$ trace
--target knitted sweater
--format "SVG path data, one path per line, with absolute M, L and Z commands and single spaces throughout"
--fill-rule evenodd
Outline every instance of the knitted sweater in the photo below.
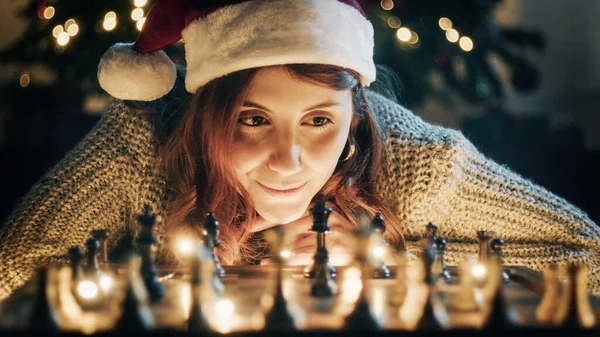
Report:
M 600 230 L 584 212 L 543 188 L 485 157 L 458 131 L 429 124 L 403 107 L 378 94 L 368 93 L 367 97 L 378 123 L 386 135 L 387 155 L 378 178 L 378 192 L 400 219 L 410 253 L 417 254 L 416 241 L 421 238 L 429 221 L 438 226 L 440 235 L 448 239 L 446 263 L 456 265 L 463 259 L 478 252 L 477 230 L 490 230 L 505 240 L 503 264 L 527 266 L 540 272 L 551 263 L 568 261 L 587 264 L 590 272 L 589 286 L 594 295 L 600 292 Z M 113 100 L 101 119 L 85 138 L 35 184 L 11 215 L 0 231 L 0 299 L 4 298 L 29 279 L 38 265 L 65 261 L 68 248 L 75 246 L 84 247 L 92 229 L 105 229 L 109 231 L 108 246 L 114 248 L 118 239 L 129 231 L 135 233 L 138 227 L 136 216 L 144 211 L 144 204 L 151 203 L 158 215 L 156 231 L 163 231 L 167 190 L 166 178 L 158 152 L 159 144 L 153 116 L 140 114 L 120 101 Z

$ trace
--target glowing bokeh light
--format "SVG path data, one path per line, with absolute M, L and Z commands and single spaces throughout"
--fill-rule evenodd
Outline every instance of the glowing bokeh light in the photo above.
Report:
M 459 32 L 454 29 L 450 29 L 446 31 L 446 34 L 445 34 L 448 41 L 454 43 L 458 41 L 459 37 Z
M 392 28 L 395 29 L 399 28 L 401 25 L 401 20 L 396 16 L 390 16 L 387 20 L 388 25 Z
M 132 20 L 137 21 L 143 18 L 144 14 L 144 10 L 141 8 L 136 8 L 132 10 L 131 15 Z
M 69 35 L 68 33 L 63 31 L 63 32 L 60 33 L 57 38 L 57 42 L 60 46 L 64 46 L 67 45 L 70 39 Z
M 380 4 L 383 9 L 388 11 L 394 8 L 394 2 L 391 0 L 381 0 Z
M 408 28 L 404 27 L 402 27 L 397 30 L 396 35 L 399 40 L 405 42 L 409 41 L 411 37 L 411 32 Z
M 473 43 L 472 39 L 466 36 L 462 36 L 459 41 L 459 45 L 461 48 L 462 49 L 467 52 L 471 51 L 474 47 L 474 43 Z
M 445 17 L 443 17 L 439 19 L 438 23 L 440 28 L 444 30 L 446 30 L 451 29 L 453 24 L 451 20 Z
M 51 19 L 55 14 L 55 8 L 51 6 L 47 6 L 49 7 L 46 7 L 43 13 L 44 18 L 47 19 Z

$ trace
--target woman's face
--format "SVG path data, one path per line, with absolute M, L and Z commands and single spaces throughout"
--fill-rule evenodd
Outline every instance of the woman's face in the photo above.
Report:
M 234 144 L 232 151 L 232 160 L 238 181 L 246 190 L 256 211 L 265 219 L 274 223 L 286 224 L 299 218 L 307 208 L 312 199 L 330 178 L 347 141 L 353 114 L 351 90 L 339 91 L 291 77 L 283 67 L 273 67 L 261 69 L 252 80 L 248 94 L 243 104 L 239 108 L 240 116 L 238 120 Z

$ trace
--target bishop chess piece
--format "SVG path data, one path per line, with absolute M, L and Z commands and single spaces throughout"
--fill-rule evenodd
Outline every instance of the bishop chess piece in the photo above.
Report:
M 122 303 L 122 313 L 115 325 L 115 330 L 128 332 L 135 331 L 147 331 L 152 329 L 155 325 L 154 318 L 150 310 L 148 300 L 148 293 L 145 285 L 136 272 L 140 267 L 140 263 L 135 255 L 133 254 L 128 257 L 128 264 L 125 287 L 125 297 Z
M 103 229 L 95 229 L 97 230 L 92 230 L 91 233 L 92 237 L 98 241 L 100 246 L 100 253 L 99 258 L 100 256 L 99 262 L 104 265 L 109 263 L 108 256 L 107 232 L 107 231 Z
M 385 262 L 385 251 L 388 246 L 384 236 L 386 230 L 386 226 L 382 214 L 378 211 L 375 216 L 371 222 L 372 229 L 374 233 L 375 239 L 378 244 L 374 249 L 374 253 L 377 254 L 373 271 L 373 278 L 391 278 L 391 273 L 389 268 Z
M 213 263 L 211 254 L 205 247 L 201 247 L 192 255 L 191 266 L 191 280 L 190 289 L 192 302 L 190 314 L 187 323 L 188 332 L 202 333 L 206 333 L 212 330 L 205 315 L 202 305 L 203 294 L 206 293 L 205 288 L 208 280 L 214 279 L 214 274 L 207 265 Z
M 144 213 L 138 216 L 138 221 L 141 226 L 140 234 L 137 239 L 137 243 L 139 248 L 139 252 L 142 260 L 140 271 L 151 302 L 156 302 L 163 298 L 165 291 L 164 285 L 160 281 L 155 263 L 155 254 L 158 241 L 154 235 L 154 227 L 156 218 L 151 205 L 146 205 Z
M 587 276 L 588 270 L 586 265 L 572 263 L 566 266 L 566 273 L 567 279 L 559 301 L 554 320 L 554 324 L 567 328 L 575 328 L 592 329 L 596 324 L 596 318 L 595 313 L 591 306 L 589 295 L 587 288 Z
M 28 328 L 35 331 L 46 332 L 56 332 L 61 330 L 56 316 L 49 302 L 47 289 L 48 287 L 48 267 L 40 267 L 37 271 L 37 291 L 29 318 Z
M 218 277 L 222 278 L 225 276 L 225 272 L 216 253 L 216 249 L 222 245 L 221 241 L 219 239 L 219 224 L 213 212 L 209 212 L 203 226 L 204 230 L 204 243 L 207 248 L 211 251 L 212 256 L 215 266 L 215 273 Z
M 82 268 L 81 266 L 83 258 L 84 253 L 82 249 L 79 247 L 73 247 L 69 249 L 68 253 L 70 262 L 71 272 L 71 280 L 75 280 L 79 278 L 82 272 Z
M 99 242 L 94 238 L 89 238 L 86 243 L 87 250 L 86 259 L 86 264 L 83 269 L 85 276 L 95 279 L 99 277 L 101 272 L 99 266 L 98 262 L 98 258 L 100 246 Z
M 370 307 L 367 296 L 367 292 L 369 275 L 372 275 L 372 265 L 369 260 L 369 251 L 371 247 L 370 242 L 372 228 L 369 225 L 369 218 L 364 211 L 359 218 L 359 229 L 355 234 L 356 241 L 354 246 L 355 251 L 354 253 L 356 262 L 359 266 L 361 270 L 361 276 L 362 286 L 353 311 L 344 319 L 344 328 L 351 331 L 364 330 L 370 331 L 382 329 L 381 325 L 373 313 Z
M 285 260 L 281 253 L 284 246 L 284 235 L 281 226 L 279 226 L 269 230 L 266 234 L 266 238 L 272 247 L 273 257 L 277 265 L 277 273 L 275 294 L 273 300 L 273 304 L 265 317 L 265 323 L 264 330 L 295 330 L 296 326 L 294 317 L 288 309 L 287 302 L 283 293 L 283 269 L 285 262 Z
M 319 283 L 324 287 L 326 287 L 329 279 L 335 279 L 337 272 L 330 262 L 325 240 L 326 238 L 326 233 L 332 231 L 328 224 L 328 218 L 333 209 L 327 206 L 325 196 L 319 195 L 315 198 L 315 206 L 310 209 L 310 213 L 313 221 L 313 225 L 310 230 L 317 233 L 317 248 L 312 261 L 304 270 L 304 276 L 307 278 L 320 278 Z M 324 288 L 322 293 L 327 293 L 328 289 Z

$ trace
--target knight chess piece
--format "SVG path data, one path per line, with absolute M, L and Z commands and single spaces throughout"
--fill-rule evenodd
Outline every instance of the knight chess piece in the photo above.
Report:
M 68 253 L 70 262 L 71 272 L 71 276 L 72 280 L 75 280 L 80 277 L 80 276 L 82 272 L 82 266 L 81 266 L 83 258 L 84 253 L 82 249 L 79 247 L 73 247 L 69 249 Z
M 193 256 L 191 263 L 191 278 L 190 289 L 192 302 L 190 314 L 187 323 L 187 332 L 206 333 L 212 331 L 203 310 L 202 301 L 206 278 L 213 279 L 215 274 L 210 271 L 207 271 L 206 264 L 212 263 L 212 259 L 205 247 L 201 247 Z M 210 259 L 210 263 L 206 261 Z
M 535 315 L 536 321 L 542 325 L 552 325 L 552 319 L 558 305 L 558 301 L 560 293 L 560 287 L 558 275 L 558 271 L 559 269 L 557 264 L 552 264 L 543 271 L 543 283 L 544 289 L 541 301 L 540 302 L 536 309 Z
M 140 272 L 149 295 L 151 302 L 156 302 L 163 298 L 165 291 L 164 285 L 160 281 L 155 263 L 155 253 L 158 242 L 154 234 L 154 227 L 156 220 L 156 218 L 151 205 L 146 205 L 144 213 L 138 216 L 138 221 L 141 226 L 140 234 L 137 239 L 140 254 L 142 261 L 140 269 Z
M 381 249 L 388 246 L 384 236 L 386 230 L 386 226 L 382 214 L 378 211 L 375 216 L 371 222 L 372 229 Z M 389 268 L 385 262 L 385 256 L 382 256 L 381 260 L 376 262 L 373 268 L 373 278 L 391 278 L 391 273 Z
M 48 285 L 48 267 L 40 267 L 37 271 L 37 291 L 29 318 L 28 328 L 32 330 L 42 332 L 55 332 L 60 331 L 60 327 L 54 312 L 49 302 L 47 289 Z
M 215 267 L 215 275 L 221 278 L 225 277 L 225 271 L 221 264 L 219 259 L 216 253 L 216 249 L 222 245 L 221 241 L 219 239 L 219 223 L 215 216 L 213 212 L 209 212 L 203 226 L 205 232 L 204 241 L 205 246 L 211 251 L 212 257 Z
M 101 264 L 105 264 L 109 263 L 108 254 L 107 234 L 107 230 L 101 229 L 95 229 L 97 230 L 92 230 L 91 233 L 92 237 L 98 241 L 100 245 L 100 253 L 99 257 L 100 257 L 99 261 Z
M 326 233 L 332 231 L 328 224 L 328 218 L 333 209 L 327 206 L 325 197 L 321 195 L 317 195 L 315 198 L 315 205 L 309 210 L 313 221 L 313 225 L 310 230 L 317 233 L 317 248 L 312 261 L 308 264 L 304 270 L 304 276 L 307 278 L 321 278 L 319 284 L 325 287 L 330 283 L 326 280 L 335 279 L 337 272 L 329 260 L 329 255 L 326 245 Z M 326 293 L 327 289 L 325 289 L 324 293 Z
M 148 300 L 149 295 L 143 281 L 139 277 L 135 272 L 141 267 L 136 255 L 131 254 L 128 258 L 128 271 L 126 276 L 125 297 L 122 303 L 122 313 L 115 325 L 115 330 L 128 332 L 135 331 L 147 331 L 152 329 L 155 325 L 154 318 L 150 310 Z
M 99 242 L 94 238 L 89 238 L 86 243 L 87 250 L 86 259 L 86 263 L 83 269 L 84 274 L 88 277 L 95 278 L 99 277 L 100 273 L 101 273 L 98 262 L 99 249 L 100 247 Z

